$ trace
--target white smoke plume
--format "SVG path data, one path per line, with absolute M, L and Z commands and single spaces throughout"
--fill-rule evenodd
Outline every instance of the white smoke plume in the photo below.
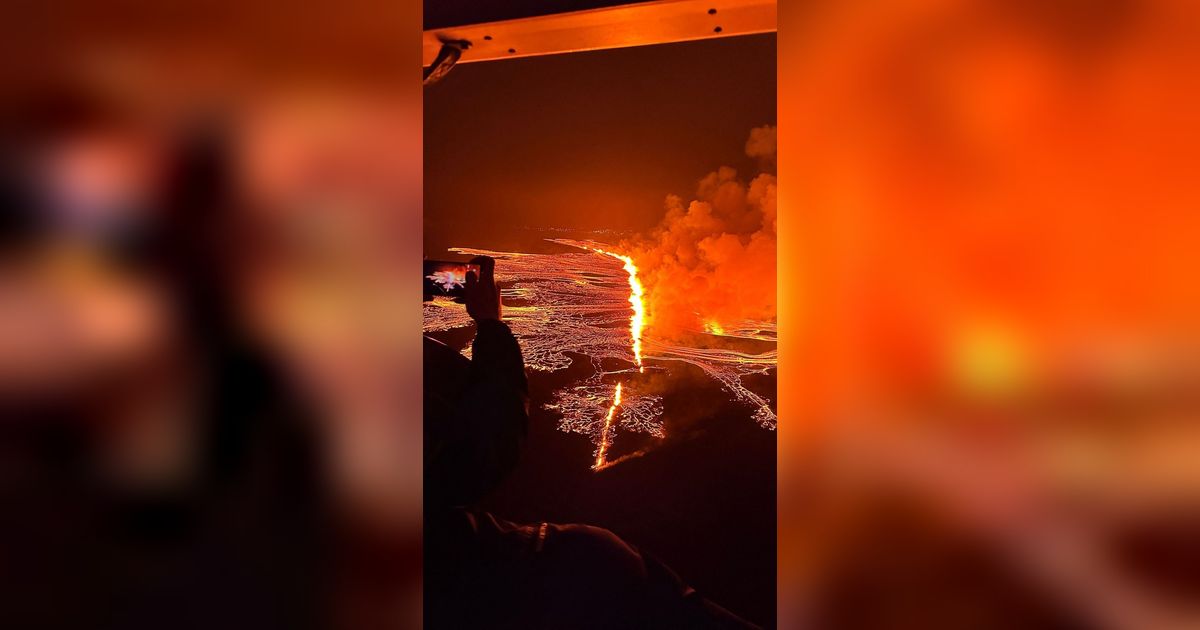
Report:
M 773 173 L 776 153 L 776 127 L 768 126 L 753 128 L 744 150 L 766 170 L 746 182 L 731 167 L 722 167 L 699 180 L 695 198 L 688 202 L 676 195 L 667 196 L 665 217 L 651 233 L 622 244 L 635 260 L 648 297 L 647 310 L 648 328 L 658 335 L 670 337 L 682 332 L 735 326 L 748 320 L 774 322 L 776 311 L 776 178 Z

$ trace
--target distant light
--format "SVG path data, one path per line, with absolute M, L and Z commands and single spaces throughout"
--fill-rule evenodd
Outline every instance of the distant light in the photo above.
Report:
M 956 385 L 969 395 L 988 397 L 1012 395 L 1025 388 L 1029 383 L 1032 368 L 1027 344 L 1012 328 L 991 323 L 979 323 L 961 330 L 950 342 L 949 355 L 951 375 Z

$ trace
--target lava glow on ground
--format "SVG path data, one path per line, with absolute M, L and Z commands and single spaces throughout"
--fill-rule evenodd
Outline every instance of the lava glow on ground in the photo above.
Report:
M 450 251 L 470 256 L 487 255 L 497 259 L 496 278 L 502 289 L 505 319 L 520 342 L 528 369 L 554 372 L 571 366 L 574 354 L 589 358 L 594 371 L 586 379 L 555 391 L 546 407 L 560 414 L 559 429 L 588 436 L 595 446 L 593 469 L 600 470 L 643 453 L 637 452 L 609 461 L 608 452 L 620 430 L 664 438 L 662 396 L 637 391 L 635 376 L 649 367 L 670 372 L 672 363 L 682 362 L 696 366 L 722 386 L 736 400 L 746 404 L 750 416 L 765 429 L 775 429 L 777 418 L 767 399 L 745 387 L 741 378 L 751 374 L 765 374 L 778 363 L 775 349 L 756 354 L 727 348 L 708 348 L 688 345 L 642 333 L 645 322 L 644 293 L 633 260 L 598 242 L 553 239 L 555 243 L 580 249 L 564 253 L 538 254 L 455 248 Z M 424 305 L 424 332 L 433 333 L 471 326 L 471 322 L 463 307 L 448 299 L 437 298 Z M 705 335 L 774 343 L 774 322 L 744 322 L 739 326 L 706 327 Z
M 623 262 L 623 269 L 628 275 L 628 281 L 630 288 L 630 295 L 628 299 L 631 305 L 632 313 L 630 320 L 630 329 L 631 347 L 635 361 L 640 370 L 644 368 L 642 354 L 642 335 L 645 314 L 644 303 L 644 289 L 637 275 L 637 268 L 630 257 L 599 249 L 593 251 L 613 257 Z M 618 384 L 618 400 L 620 390 Z

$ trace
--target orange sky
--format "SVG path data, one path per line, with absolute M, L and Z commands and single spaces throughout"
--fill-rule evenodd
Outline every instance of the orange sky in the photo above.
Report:
M 645 230 L 659 223 L 668 193 L 691 198 L 701 177 L 723 165 L 735 166 L 743 177 L 753 177 L 757 164 L 743 153 L 750 128 L 775 123 L 775 45 L 774 34 L 464 65 L 456 68 L 446 80 L 425 89 L 425 243 L 428 256 L 449 245 L 473 245 L 497 248 L 519 246 L 506 226 L 557 227 L 591 229 Z

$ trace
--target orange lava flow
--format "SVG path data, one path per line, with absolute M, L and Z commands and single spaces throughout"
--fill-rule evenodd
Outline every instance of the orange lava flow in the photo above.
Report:
M 631 257 L 599 249 L 594 250 L 598 252 L 620 260 L 624 263 L 624 269 L 628 274 L 628 280 L 631 290 L 629 301 L 633 311 L 630 320 L 630 330 L 632 347 L 636 363 L 640 370 L 644 370 L 642 358 L 642 332 L 644 324 L 645 311 L 643 298 L 644 292 L 643 286 L 638 277 L 638 270 Z
M 752 375 L 771 377 L 777 363 L 775 322 L 752 320 L 718 320 L 701 316 L 700 325 L 682 340 L 655 336 L 650 328 L 650 305 L 641 306 L 651 287 L 641 288 L 646 274 L 628 257 L 615 253 L 617 246 L 595 241 L 548 239 L 552 243 L 576 250 L 553 253 L 527 253 L 456 247 L 449 251 L 465 256 L 488 255 L 498 260 L 496 275 L 506 302 L 505 319 L 518 340 L 528 369 L 555 374 L 580 362 L 587 376 L 551 390 L 543 408 L 558 415 L 558 430 L 587 437 L 592 445 L 590 468 L 598 472 L 653 451 L 656 441 L 646 440 L 642 449 L 618 455 L 611 450 L 621 432 L 642 434 L 659 441 L 665 438 L 663 397 L 627 379 L 631 369 L 651 360 L 661 376 L 670 379 L 684 363 L 700 370 L 729 394 L 732 401 L 749 406 L 752 419 L 764 429 L 774 430 L 778 422 L 770 400 L 743 384 L 743 379 Z M 474 323 L 460 303 L 437 298 L 423 305 L 423 329 L 428 335 L 469 328 Z M 618 378 L 631 386 L 627 390 L 622 382 L 619 402 L 613 402 Z M 712 347 L 705 335 L 730 339 Z M 467 344 L 462 353 L 470 358 L 471 347 Z M 736 339 L 757 342 L 742 345 Z
M 611 431 L 616 409 L 621 403 L 622 384 L 618 383 L 616 387 L 613 402 L 609 409 L 601 432 L 600 443 L 597 450 L 596 459 L 593 469 L 598 469 L 604 466 L 606 462 L 607 451 L 612 442 Z

